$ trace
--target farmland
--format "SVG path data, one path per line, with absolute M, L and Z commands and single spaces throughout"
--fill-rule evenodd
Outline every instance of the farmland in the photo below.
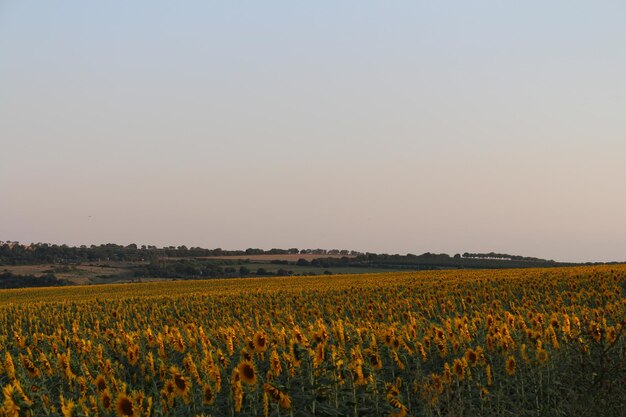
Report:
M 626 265 L 478 271 L 435 271 L 305 277 L 258 278 L 5 290 L 0 292 L 0 383 L 3 390 L 1 415 L 132 416 L 198 415 L 227 416 L 421 416 L 526 415 L 533 416 L 588 415 L 618 416 L 626 405 L 626 370 L 625 365 Z
M 108 244 L 74 247 L 41 243 L 24 245 L 17 242 L 0 242 L 0 289 L 13 288 L 121 283 L 179 279 L 208 279 L 221 278 L 355 274 L 425 270 L 462 269 L 542 268 L 547 267 L 583 266 L 583 264 L 564 263 L 551 260 L 499 253 L 469 253 L 450 255 L 433 253 L 396 255 L 357 252 L 353 250 L 297 249 L 261 249 L 231 250 L 178 247 L 164 247 Z

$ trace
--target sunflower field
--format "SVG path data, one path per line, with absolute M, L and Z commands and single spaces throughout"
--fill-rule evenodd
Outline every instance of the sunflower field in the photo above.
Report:
M 436 271 L 356 275 L 187 281 L 0 291 L 0 416 L 515 416 L 619 416 L 626 407 L 626 266 L 614 265 L 567 268 L 475 271 Z

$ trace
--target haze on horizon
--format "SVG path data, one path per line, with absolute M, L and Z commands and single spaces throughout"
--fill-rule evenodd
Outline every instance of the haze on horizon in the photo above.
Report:
M 570 1 L 538 2 L 256 2 L 74 1 L 40 2 L 0 1 L 0 240 L 79 244 L 120 243 L 239 248 L 334 248 L 389 253 L 462 252 L 502 252 L 566 261 L 626 260 L 626 42 L 626 3 Z

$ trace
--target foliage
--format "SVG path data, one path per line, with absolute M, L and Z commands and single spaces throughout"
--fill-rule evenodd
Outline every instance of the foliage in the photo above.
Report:
M 0 265 L 53 264 L 75 264 L 89 262 L 118 261 L 132 262 L 149 261 L 156 261 L 163 258 L 192 258 L 213 256 L 274 255 L 297 254 L 340 255 L 358 255 L 358 252 L 345 250 L 305 249 L 299 250 L 295 248 L 289 249 L 272 249 L 268 250 L 249 248 L 245 250 L 224 250 L 220 248 L 208 249 L 198 247 L 172 246 L 159 248 L 155 246 L 130 244 L 125 246 L 111 243 L 107 244 L 74 247 L 66 245 L 40 243 L 25 245 L 14 242 L 0 242 Z
M 30 275 L 19 275 L 8 272 L 0 273 L 0 289 L 36 287 L 46 287 L 67 285 L 66 281 L 57 278 L 51 273 L 44 274 L 40 276 Z

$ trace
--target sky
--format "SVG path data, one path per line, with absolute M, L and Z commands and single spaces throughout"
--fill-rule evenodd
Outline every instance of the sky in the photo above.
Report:
M 567 261 L 626 260 L 626 1 L 391 1 L 263 1 L 108 1 L 104 2 L 0 0 L 0 240 L 26 243 L 183 245 L 230 249 L 261 248 L 333 248 L 386 253 L 426 253 L 500 252 Z

